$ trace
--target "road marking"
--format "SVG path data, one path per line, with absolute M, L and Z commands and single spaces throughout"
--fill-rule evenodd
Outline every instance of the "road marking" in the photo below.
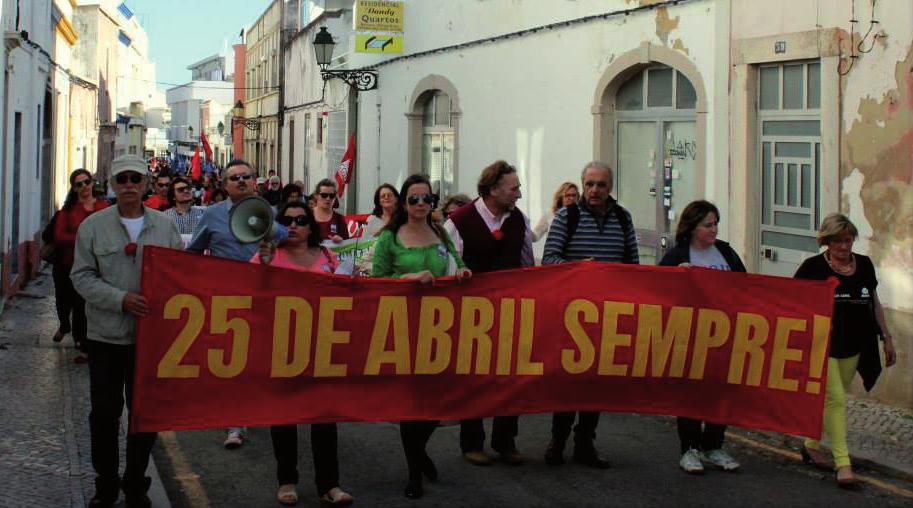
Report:
M 801 461 L 801 455 L 795 452 L 782 449 L 733 433 L 727 433 L 727 439 L 733 439 L 749 446 L 757 448 L 794 460 Z M 874 486 L 901 496 L 913 499 L 913 491 L 864 475 L 855 474 L 857 480 Z
M 160 440 L 171 463 L 175 478 L 180 482 L 183 491 L 188 500 L 190 506 L 196 508 L 209 508 L 210 505 L 206 493 L 199 481 L 200 476 L 194 473 L 191 468 L 181 449 L 174 432 L 160 432 L 158 435 Z

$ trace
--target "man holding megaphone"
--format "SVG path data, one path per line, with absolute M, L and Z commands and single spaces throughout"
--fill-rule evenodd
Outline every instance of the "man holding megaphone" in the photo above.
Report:
M 222 174 L 223 186 L 229 196 L 227 200 L 210 206 L 205 211 L 191 241 L 186 250 L 201 253 L 207 250 L 214 256 L 247 262 L 257 253 L 260 239 L 268 235 L 272 241 L 282 245 L 287 239 L 287 229 L 273 221 L 271 212 L 264 216 L 256 215 L 257 211 L 252 206 L 255 221 L 247 217 L 243 222 L 250 225 L 246 232 L 248 239 L 243 235 L 239 239 L 232 233 L 232 208 L 246 198 L 256 194 L 256 173 L 249 163 L 239 159 L 235 159 L 228 163 Z M 229 428 L 224 446 L 229 449 L 239 448 L 243 442 L 245 429 L 240 427 Z M 241 221 L 247 210 L 237 210 L 234 218 L 236 222 Z

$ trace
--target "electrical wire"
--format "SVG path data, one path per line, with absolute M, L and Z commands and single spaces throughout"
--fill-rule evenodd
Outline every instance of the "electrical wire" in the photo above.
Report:
M 70 70 L 58 63 L 51 57 L 50 53 L 38 44 L 28 39 L 23 39 L 23 42 L 29 46 L 35 49 L 47 59 L 51 65 L 59 70 L 68 76 L 70 82 L 77 85 L 90 90 L 97 91 L 98 86 L 70 72 Z
M 858 44 L 857 49 L 859 53 L 869 53 L 873 50 L 878 38 L 882 35 L 875 33 L 871 43 L 867 49 L 863 49 L 866 39 L 868 38 L 872 31 L 879 22 L 875 18 L 875 6 L 876 0 L 871 0 L 871 15 L 869 27 L 867 31 Z
M 856 49 L 855 42 L 855 28 L 858 21 L 856 17 L 855 0 L 852 0 L 851 5 L 850 36 L 850 45 L 849 66 L 847 66 L 845 70 L 841 71 L 842 62 L 839 62 L 837 68 L 837 72 L 839 76 L 846 76 L 852 69 L 856 60 L 859 56 L 855 53 Z
M 119 78 L 150 83 L 165 85 L 176 88 L 191 87 L 198 89 L 230 90 L 278 90 L 281 86 L 253 87 L 226 87 L 204 86 L 194 85 L 193 82 L 181 84 L 157 81 L 143 79 L 126 76 L 118 76 Z

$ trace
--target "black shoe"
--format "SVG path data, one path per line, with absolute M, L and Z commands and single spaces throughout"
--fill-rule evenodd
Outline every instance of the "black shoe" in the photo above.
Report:
M 126 497 L 124 506 L 127 508 L 151 508 L 151 501 L 147 494 L 144 493 L 139 495 Z
M 595 448 L 591 445 L 584 447 L 575 447 L 573 458 L 576 463 L 590 467 L 601 469 L 608 469 L 611 465 L 609 461 L 600 457 Z
M 416 480 L 410 480 L 405 487 L 404 492 L 405 497 L 412 499 L 420 499 L 424 493 L 421 479 Z
M 89 500 L 88 507 L 108 508 L 113 506 L 117 501 L 119 496 L 119 486 L 120 479 L 116 477 L 112 480 L 108 480 L 98 477 L 95 481 L 96 490 L 94 496 Z
M 97 492 L 89 501 L 88 506 L 92 508 L 110 508 L 114 506 L 118 499 L 117 493 L 114 493 L 113 498 L 112 496 Z
M 438 481 L 438 471 L 435 465 L 430 457 L 426 454 L 424 455 L 422 466 L 422 472 L 428 480 L 432 483 Z
M 550 442 L 545 453 L 545 461 L 548 466 L 558 466 L 564 464 L 563 452 L 566 442 L 557 440 L 553 438 Z

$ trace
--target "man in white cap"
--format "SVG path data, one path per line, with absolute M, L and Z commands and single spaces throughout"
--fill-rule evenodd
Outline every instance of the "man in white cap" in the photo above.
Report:
M 146 315 L 148 301 L 139 293 L 143 250 L 147 244 L 179 249 L 182 245 L 181 237 L 174 223 L 162 213 L 143 205 L 142 195 L 147 183 L 148 172 L 144 160 L 136 155 L 122 155 L 112 162 L 110 184 L 116 194 L 116 205 L 91 215 L 80 227 L 76 239 L 74 265 L 70 276 L 76 290 L 86 301 L 91 410 L 89 415 L 92 463 L 96 473 L 96 491 L 88 506 L 109 508 L 117 501 L 120 487 L 124 490 L 127 507 L 145 507 L 151 505 L 147 493 L 149 481 L 145 474 L 156 433 L 130 433 L 127 438 L 125 471 L 122 481 L 118 475 L 118 435 L 125 394 L 128 409 L 132 407 L 133 381 L 135 362 L 135 317 Z

